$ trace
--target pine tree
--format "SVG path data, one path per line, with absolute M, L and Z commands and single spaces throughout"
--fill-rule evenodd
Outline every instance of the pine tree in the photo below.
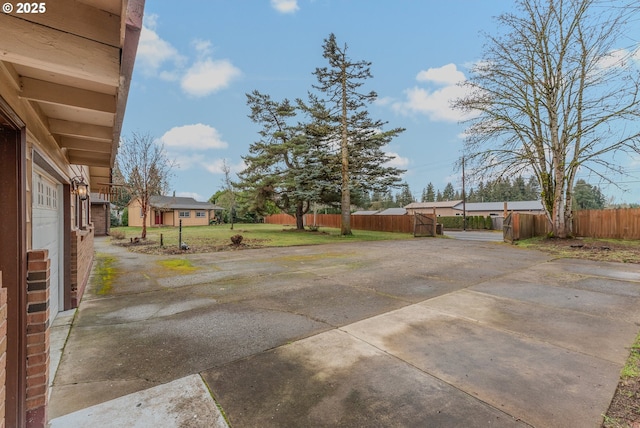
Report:
M 328 144 L 340 143 L 339 156 L 342 222 L 341 227 L 341 235 L 348 235 L 352 234 L 350 224 L 351 188 L 356 185 L 372 190 L 378 187 L 388 187 L 395 184 L 400 180 L 399 175 L 404 171 L 383 165 L 392 158 L 381 149 L 405 129 L 398 128 L 387 131 L 381 131 L 385 122 L 370 119 L 366 106 L 377 99 L 376 92 L 363 93 L 358 90 L 366 80 L 372 78 L 370 70 L 371 63 L 366 61 L 354 61 L 347 56 L 348 45 L 339 48 L 334 34 L 330 34 L 329 38 L 324 40 L 323 49 L 323 56 L 328 62 L 328 67 L 316 68 L 314 73 L 319 83 L 313 87 L 329 98 L 323 102 L 326 107 L 323 117 L 319 119 L 318 126 L 327 130 L 326 140 Z
M 273 101 L 270 96 L 254 91 L 247 95 L 247 103 L 251 110 L 250 118 L 256 123 L 262 125 L 259 140 L 251 144 L 248 155 L 242 157 L 247 166 L 244 171 L 238 174 L 241 180 L 238 187 L 247 191 L 253 195 L 254 204 L 253 209 L 259 213 L 263 213 L 271 200 L 280 209 L 296 217 L 296 229 L 304 229 L 303 217 L 309 210 L 312 201 L 319 199 L 319 193 L 317 176 L 319 172 L 314 158 L 310 157 L 311 150 L 309 140 L 298 124 L 294 122 L 298 109 L 286 99 L 280 102 Z
M 444 190 L 443 189 L 442 197 L 445 201 L 449 201 L 454 200 L 455 196 L 455 191 L 452 184 L 451 183 L 447 183 Z

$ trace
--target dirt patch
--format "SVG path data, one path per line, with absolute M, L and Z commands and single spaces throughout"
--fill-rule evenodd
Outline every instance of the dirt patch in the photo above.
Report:
M 185 250 L 180 249 L 177 245 L 171 246 L 160 246 L 159 242 L 150 240 L 141 240 L 137 242 L 131 242 L 115 243 L 114 245 L 122 246 L 133 252 L 146 254 L 159 255 L 167 255 L 190 254 L 229 251 L 235 251 L 247 249 L 262 248 L 264 240 L 258 239 L 244 239 L 241 244 L 237 245 L 231 244 L 189 244 L 189 248 Z
M 577 258 L 598 261 L 603 261 L 627 263 L 640 263 L 640 243 L 636 241 L 613 240 L 593 239 L 589 238 L 581 239 L 561 239 L 547 238 L 549 239 L 528 240 L 516 245 L 547 252 L 558 257 Z
M 630 355 L 622 371 L 620 380 L 615 394 L 608 410 L 604 418 L 603 427 L 608 428 L 640 428 L 640 335 L 638 335 L 634 344 L 631 349 Z

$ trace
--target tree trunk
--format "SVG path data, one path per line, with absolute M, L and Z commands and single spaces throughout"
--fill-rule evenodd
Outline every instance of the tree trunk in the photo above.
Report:
M 296 229 L 299 230 L 304 230 L 304 213 L 305 215 L 303 203 L 302 201 L 298 201 L 296 207 Z
M 342 178 L 341 183 L 341 235 L 352 235 L 350 223 L 350 194 L 349 171 L 349 158 L 348 143 L 347 120 L 347 79 L 346 70 L 342 69 L 342 119 L 341 157 L 342 164 L 341 173 Z

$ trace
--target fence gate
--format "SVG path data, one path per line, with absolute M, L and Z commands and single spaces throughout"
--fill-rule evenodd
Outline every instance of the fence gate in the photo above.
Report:
M 436 221 L 435 217 L 422 214 L 418 213 L 414 213 L 414 237 L 432 236 L 436 236 Z
M 505 219 L 504 217 L 503 224 L 503 240 L 506 242 L 513 243 L 514 239 L 513 228 L 513 224 L 514 218 L 513 213 L 509 213 Z

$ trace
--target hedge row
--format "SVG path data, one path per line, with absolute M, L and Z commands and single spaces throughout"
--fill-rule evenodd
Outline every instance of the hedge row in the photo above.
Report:
M 467 219 L 466 229 L 492 229 L 492 218 L 489 216 L 485 217 L 481 216 L 468 216 Z M 463 229 L 463 216 L 438 216 L 438 223 L 441 223 L 445 229 Z

